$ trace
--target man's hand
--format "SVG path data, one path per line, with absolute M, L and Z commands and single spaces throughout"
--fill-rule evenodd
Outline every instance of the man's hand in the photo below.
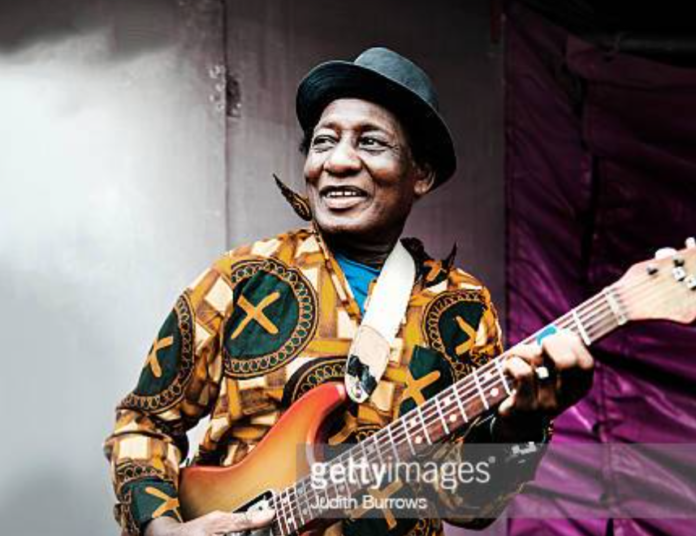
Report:
M 525 440 L 536 424 L 536 429 L 545 418 L 553 418 L 580 400 L 589 390 L 592 383 L 594 360 L 577 336 L 567 331 L 563 331 L 547 337 L 543 340 L 541 345 L 523 345 L 515 347 L 514 351 L 504 364 L 504 372 L 513 379 L 514 393 L 502 402 L 498 409 L 499 417 L 496 430 L 499 439 L 511 441 Z M 539 375 L 539 368 L 544 373 Z
M 150 522 L 146 527 L 145 536 L 224 536 L 225 534 L 250 530 L 257 530 L 269 525 L 276 514 L 273 510 L 239 513 L 212 512 L 199 518 L 181 524 L 171 517 L 161 517 Z

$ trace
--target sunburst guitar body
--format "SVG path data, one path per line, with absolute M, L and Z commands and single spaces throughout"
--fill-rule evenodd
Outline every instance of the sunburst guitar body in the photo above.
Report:
M 282 490 L 290 488 L 303 477 L 309 474 L 311 464 L 318 459 L 314 447 L 325 442 L 324 425 L 331 414 L 347 401 L 344 385 L 335 381 L 321 385 L 310 391 L 288 409 L 258 445 L 238 464 L 228 467 L 217 467 L 197 466 L 185 468 L 181 471 L 179 495 L 184 519 L 193 519 L 214 511 L 237 512 L 269 505 L 273 496 L 277 496 Z

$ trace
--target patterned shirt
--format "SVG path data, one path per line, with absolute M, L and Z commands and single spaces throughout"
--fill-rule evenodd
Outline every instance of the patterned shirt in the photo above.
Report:
M 256 446 L 290 405 L 315 386 L 327 381 L 343 381 L 345 358 L 362 317 L 343 272 L 317 232 L 311 228 L 294 231 L 236 249 L 222 256 L 181 294 L 149 349 L 137 387 L 118 405 L 114 432 L 104 443 L 117 498 L 115 516 L 126 532 L 139 535 L 150 520 L 164 515 L 181 519 L 177 494 L 179 468 L 188 453 L 187 431 L 208 415 L 207 432 L 192 463 L 228 466 L 239 462 Z M 487 289 L 471 275 L 451 267 L 452 262 L 430 259 L 416 239 L 402 241 L 416 261 L 417 275 L 404 322 L 392 348 L 387 370 L 372 396 L 365 403 L 349 405 L 339 417 L 329 444 L 360 441 L 502 352 L 500 327 Z M 384 518 L 345 522 L 334 533 L 356 534 L 375 533 L 434 535 L 443 533 L 440 520 L 397 520 Z M 489 501 L 479 519 L 471 519 L 471 526 L 486 524 L 499 513 L 522 482 L 518 478 Z M 478 426 L 469 436 L 490 443 L 489 426 Z

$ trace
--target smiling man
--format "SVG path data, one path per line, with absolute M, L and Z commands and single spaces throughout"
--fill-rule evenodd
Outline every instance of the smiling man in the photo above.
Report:
M 442 261 L 430 258 L 416 239 L 399 239 L 414 203 L 454 175 L 456 162 L 452 139 L 438 109 L 435 91 L 425 72 L 405 58 L 384 48 L 366 50 L 354 62 L 334 61 L 317 66 L 301 83 L 297 97 L 297 114 L 304 133 L 306 195 L 298 195 L 280 183 L 284 195 L 311 226 L 229 251 L 182 293 L 151 346 L 137 386 L 118 406 L 116 429 L 106 442 L 118 503 L 115 513 L 125 532 L 149 536 L 224 534 L 267 525 L 273 513 L 250 515 L 217 512 L 183 523 L 178 502 L 178 473 L 189 446 L 185 433 L 203 417 L 210 416 L 208 429 L 193 464 L 225 466 L 241 463 L 292 404 L 314 387 L 328 381 L 342 382 L 356 371 L 346 360 L 367 317 L 395 315 L 396 334 L 391 338 L 379 373 L 369 363 L 361 368 L 367 396 L 343 407 L 331 423 L 329 444 L 360 441 L 459 380 L 502 351 L 500 327 L 487 289 L 471 275 L 453 267 L 453 257 Z M 562 334 L 548 337 L 540 347 L 522 347 L 507 362 L 506 371 L 517 387 L 513 395 L 468 430 L 467 441 L 498 442 L 547 441 L 549 420 L 577 401 L 590 387 L 593 361 L 578 339 Z M 442 522 L 436 519 L 402 520 L 385 510 L 383 518 L 353 518 L 329 529 L 332 534 L 442 534 Z M 533 475 L 536 458 L 528 462 L 529 470 L 516 472 L 476 503 L 476 515 L 458 514 L 456 523 L 472 527 L 485 526 L 498 514 L 521 484 Z M 405 311 L 397 309 L 375 289 L 396 250 L 403 250 L 414 275 L 403 289 Z
M 308 142 L 307 156 L 304 169 L 308 198 L 316 224 L 333 249 L 347 249 L 354 260 L 378 266 L 382 263 L 399 237 L 415 200 L 424 195 L 433 187 L 436 172 L 425 164 L 420 166 L 415 162 L 405 128 L 392 113 L 377 104 L 359 99 L 343 98 L 335 100 L 326 107 Z

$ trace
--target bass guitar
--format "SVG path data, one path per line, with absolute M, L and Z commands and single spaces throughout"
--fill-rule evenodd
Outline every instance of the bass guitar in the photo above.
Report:
M 230 467 L 188 467 L 181 470 L 179 495 L 184 519 L 192 519 L 216 510 L 233 512 L 269 507 L 277 511 L 270 530 L 274 536 L 286 536 L 310 529 L 328 513 L 314 505 L 335 503 L 351 497 L 370 483 L 361 482 L 359 487 L 346 483 L 331 485 L 321 490 L 313 489 L 310 474 L 312 464 L 318 461 L 314 447 L 324 441 L 324 424 L 332 413 L 348 400 L 343 384 L 332 382 L 316 387 L 291 407 L 257 446 L 239 463 Z M 576 333 L 588 347 L 627 322 L 650 320 L 667 320 L 687 324 L 696 320 L 696 241 L 689 239 L 686 248 L 679 251 L 668 249 L 658 251 L 655 259 L 634 265 L 617 281 L 526 339 L 519 344 L 531 344 L 545 334 L 560 329 Z M 516 351 L 513 347 L 330 461 L 331 464 L 362 464 L 398 462 L 415 458 L 430 445 L 435 444 L 461 429 L 512 393 L 510 381 L 503 371 L 504 359 Z M 300 445 L 306 445 L 302 456 L 297 456 Z

